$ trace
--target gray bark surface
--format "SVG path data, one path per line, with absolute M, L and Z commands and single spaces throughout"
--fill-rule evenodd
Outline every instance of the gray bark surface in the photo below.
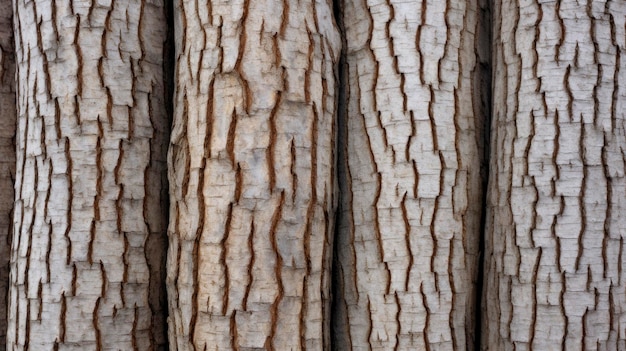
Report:
M 169 172 L 171 201 L 168 262 L 169 332 L 171 349 L 184 350 L 222 349 L 321 350 L 329 348 L 330 257 L 332 252 L 333 218 L 336 199 L 334 174 L 335 156 L 336 69 L 341 46 L 330 3 L 325 1 L 237 1 L 228 2 L 214 1 L 178 1 L 175 6 L 176 38 L 176 83 L 174 119 L 169 156 Z
M 482 4 L 477 1 L 388 1 L 356 0 L 341 2 L 346 46 L 345 81 L 345 132 L 342 146 L 345 159 L 339 171 L 342 198 L 336 251 L 337 299 L 334 322 L 337 348 L 363 350 L 452 350 L 473 347 L 475 293 L 482 198 L 483 128 L 487 117 L 485 72 L 480 66 L 488 61 Z
M 16 195 L 14 215 L 14 239 L 12 243 L 7 345 L 10 350 L 145 350 L 166 348 L 163 290 L 164 249 L 166 242 L 165 175 L 168 124 L 165 111 L 162 67 L 165 32 L 163 5 L 160 1 L 30 1 L 16 0 L 15 21 L 17 76 L 17 109 L 18 113 Z
M 484 295 L 483 350 L 625 350 L 626 346 L 624 323 L 626 319 L 626 258 L 624 254 L 626 230 L 625 123 L 626 82 L 625 35 L 626 4 L 622 1 L 550 1 L 494 1 L 494 100 L 491 165 L 486 240 L 486 265 Z

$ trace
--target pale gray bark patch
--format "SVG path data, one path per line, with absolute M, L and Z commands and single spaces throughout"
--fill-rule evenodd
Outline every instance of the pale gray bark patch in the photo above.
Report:
M 0 351 L 6 350 L 7 308 L 7 299 L 9 276 L 9 265 L 12 223 L 12 212 L 14 200 L 15 156 L 15 132 L 16 118 L 15 95 L 15 65 L 12 17 L 12 5 L 10 0 L 0 0 L 0 7 Z
M 429 349 L 450 350 L 473 346 L 475 281 L 482 201 L 481 164 L 483 160 L 482 131 L 486 115 L 484 96 L 487 88 L 478 66 L 485 57 L 477 37 L 480 27 L 477 1 L 392 1 L 341 1 L 346 42 L 346 157 L 337 245 L 339 300 L 336 305 L 341 316 L 334 322 L 346 332 L 336 335 L 337 349 Z
M 626 289 L 624 281 L 624 243 L 626 184 L 624 146 L 626 142 L 624 110 L 626 76 L 625 45 L 626 3 L 618 1 L 580 1 L 557 2 L 519 1 L 494 2 L 494 108 L 491 167 L 486 238 L 485 308 L 483 350 L 621 350 L 626 348 L 623 320 L 626 316 Z
M 169 157 L 169 176 L 171 191 L 168 267 L 169 326 L 170 348 L 179 350 L 228 349 L 329 349 L 330 260 L 335 202 L 334 167 L 336 92 L 336 66 L 341 48 L 338 32 L 332 16 L 332 4 L 325 1 L 237 1 L 180 1 L 175 5 L 176 49 L 176 83 L 174 120 Z
M 33 349 L 86 350 L 117 349 L 161 349 L 166 348 L 163 297 L 156 287 L 163 284 L 162 272 L 166 225 L 163 205 L 167 200 L 164 193 L 168 125 L 165 110 L 162 66 L 165 35 L 163 4 L 159 1 L 53 1 L 47 2 L 15 1 L 15 23 L 17 74 L 17 110 L 18 114 L 16 194 L 11 262 L 10 305 L 7 344 L 11 350 Z

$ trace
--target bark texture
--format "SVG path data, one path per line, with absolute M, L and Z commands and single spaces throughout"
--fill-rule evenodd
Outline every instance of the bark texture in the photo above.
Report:
M 16 195 L 11 261 L 10 314 L 7 345 L 10 350 L 101 350 L 162 349 L 166 347 L 165 330 L 163 276 L 167 202 L 165 164 L 168 128 L 164 105 L 162 67 L 165 32 L 163 5 L 160 1 L 31 1 L 17 0 L 15 6 L 18 117 Z
M 473 347 L 475 283 L 482 201 L 481 165 L 483 158 L 483 127 L 487 114 L 485 74 L 484 64 L 488 62 L 487 45 L 479 39 L 487 33 L 483 18 L 484 10 L 478 1 L 407 1 L 349 0 L 341 2 L 346 42 L 346 108 L 341 113 L 346 115 L 346 139 L 340 144 L 346 159 L 339 170 L 342 198 L 337 244 L 337 302 L 334 309 L 335 342 L 338 349 L 452 350 Z
M 0 0 L 0 351 L 5 350 L 6 345 L 7 313 L 7 299 L 9 276 L 9 265 L 12 222 L 12 212 L 14 200 L 14 191 L 13 187 L 15 175 L 15 143 L 14 143 L 16 119 L 15 94 L 15 63 L 11 0 Z
M 329 275 L 334 207 L 334 119 L 336 107 L 336 65 L 340 51 L 340 42 L 330 3 L 325 1 L 179 1 L 175 7 L 177 67 L 174 122 L 169 156 L 171 193 L 170 247 L 168 257 L 168 292 L 170 304 L 170 348 L 180 350 L 227 349 L 327 349 L 329 344 Z
M 626 270 L 625 240 L 626 232 L 625 122 L 626 82 L 625 36 L 626 3 L 619 1 L 494 1 L 494 110 L 488 224 L 486 240 L 487 252 L 484 304 L 487 310 L 483 325 L 485 350 L 626 350 Z

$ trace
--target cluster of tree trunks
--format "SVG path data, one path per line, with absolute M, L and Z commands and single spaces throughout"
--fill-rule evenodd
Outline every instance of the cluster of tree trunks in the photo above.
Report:
M 454 0 L 257 0 L 0 0 L 0 350 L 369 350 L 626 350 L 626 115 L 626 3 L 620 1 Z

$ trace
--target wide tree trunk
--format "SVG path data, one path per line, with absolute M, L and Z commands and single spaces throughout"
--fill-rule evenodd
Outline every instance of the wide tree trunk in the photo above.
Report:
M 476 1 L 399 1 L 347 0 L 341 2 L 346 44 L 345 81 L 346 107 L 340 113 L 346 119 L 345 134 L 340 140 L 345 158 L 339 170 L 342 198 L 337 243 L 337 300 L 334 310 L 335 346 L 339 349 L 453 350 L 473 347 L 474 307 L 482 202 L 483 127 L 488 114 L 486 96 L 488 27 L 483 4 Z
M 14 200 L 14 191 L 13 186 L 15 175 L 15 145 L 14 141 L 16 118 L 15 95 L 15 64 L 12 13 L 12 5 L 11 0 L 0 0 L 0 351 L 4 351 L 6 346 L 7 312 L 7 298 L 9 275 L 9 263 L 11 239 L 12 217 L 12 212 Z
M 625 238 L 626 234 L 625 119 L 626 86 L 625 31 L 626 3 L 622 1 L 594 1 L 582 2 L 570 0 L 551 2 L 505 0 L 494 2 L 494 111 L 488 221 L 484 304 L 487 311 L 484 320 L 483 350 L 626 350 L 626 271 Z
M 329 345 L 330 262 L 333 236 L 335 122 L 337 80 L 336 70 L 341 44 L 329 1 L 249 1 L 178 1 L 175 7 L 176 37 L 176 84 L 174 120 L 169 157 L 171 196 L 168 265 L 168 295 L 170 303 L 170 348 L 179 350 L 226 349 L 327 349 Z
M 19 1 L 15 2 L 15 20 L 18 113 L 16 195 L 11 261 L 10 304 L 7 344 L 11 350 L 39 350 L 162 349 L 166 347 L 163 284 L 166 217 L 165 149 L 167 145 L 167 119 L 165 111 L 162 66 L 165 25 L 163 4 L 158 1 Z

